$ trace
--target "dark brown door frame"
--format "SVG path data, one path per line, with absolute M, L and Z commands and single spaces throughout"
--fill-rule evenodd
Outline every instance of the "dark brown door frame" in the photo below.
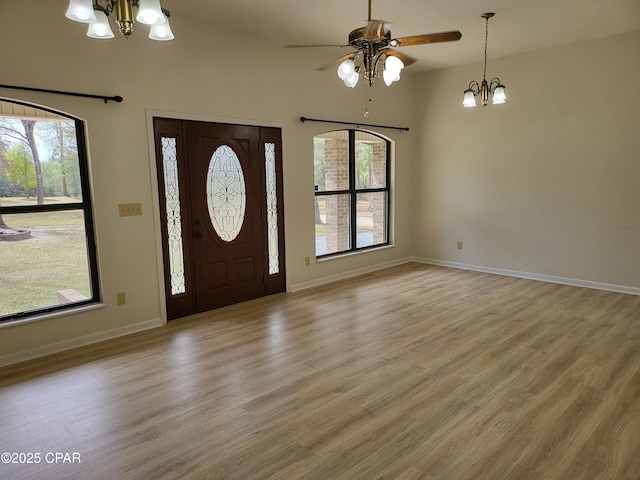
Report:
M 193 243 L 195 239 L 190 236 L 191 228 L 193 224 L 191 199 L 187 191 L 189 186 L 185 179 L 190 179 L 189 165 L 186 160 L 189 154 L 187 146 L 186 129 L 189 123 L 198 123 L 186 120 L 163 118 L 153 118 L 154 135 L 156 154 L 157 177 L 162 243 L 166 310 L 168 319 L 178 318 L 198 312 L 194 282 L 195 272 Z M 260 179 L 262 186 L 260 190 L 263 197 L 260 208 L 263 234 L 262 242 L 265 253 L 263 265 L 264 273 L 264 295 L 286 291 L 285 259 L 282 157 L 281 130 L 276 127 L 257 127 L 260 129 L 259 152 L 263 164 Z M 176 142 L 178 162 L 178 174 L 181 179 L 180 198 L 180 208 L 183 237 L 184 264 L 186 283 L 185 293 L 175 295 L 171 294 L 171 281 L 169 269 L 168 237 L 162 159 L 162 144 L 160 140 L 164 137 L 174 138 Z M 265 183 L 264 148 L 266 143 L 273 143 L 275 147 L 278 230 L 278 243 L 279 273 L 269 275 L 267 212 L 265 192 L 266 187 Z

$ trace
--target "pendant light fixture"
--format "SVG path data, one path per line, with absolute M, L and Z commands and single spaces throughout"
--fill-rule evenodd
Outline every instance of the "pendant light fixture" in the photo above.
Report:
M 163 41 L 172 40 L 174 36 L 171 30 L 168 19 L 171 13 L 162 7 L 159 0 L 70 0 L 66 15 L 71 20 L 89 25 L 87 36 L 98 39 L 107 39 L 115 37 L 108 22 L 108 16 L 115 12 L 115 21 L 122 35 L 129 37 L 133 32 L 135 21 L 151 26 L 149 36 L 152 40 Z M 133 9 L 137 7 L 137 14 L 134 21 Z
M 492 104 L 502 104 L 506 102 L 505 87 L 497 77 L 493 78 L 489 83 L 486 79 L 487 55 L 488 29 L 488 20 L 496 14 L 488 11 L 480 16 L 485 19 L 485 37 L 484 60 L 484 67 L 483 80 L 481 84 L 475 81 L 470 82 L 467 90 L 464 91 L 463 107 L 475 107 L 476 103 L 475 96 L 480 95 L 480 99 L 483 106 L 487 106 L 489 95 L 493 95 L 492 100 Z

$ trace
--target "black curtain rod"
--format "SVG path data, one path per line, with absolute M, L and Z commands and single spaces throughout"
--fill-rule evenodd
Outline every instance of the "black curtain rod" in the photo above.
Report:
M 300 117 L 300 121 L 304 123 L 305 121 L 318 122 L 338 124 L 347 125 L 354 125 L 359 127 L 361 126 L 381 128 L 392 129 L 403 131 L 409 131 L 409 127 L 400 127 L 379 125 L 360 123 L 350 122 L 336 121 L 317 119 L 308 118 L 304 117 Z
M 106 104 L 109 100 L 120 103 L 124 99 L 120 96 L 107 96 L 88 94 L 72 92 L 61 91 L 37 88 L 16 86 L 6 85 L 0 85 L 0 88 L 4 88 L 21 90 L 39 92 L 47 93 L 80 97 L 102 99 Z

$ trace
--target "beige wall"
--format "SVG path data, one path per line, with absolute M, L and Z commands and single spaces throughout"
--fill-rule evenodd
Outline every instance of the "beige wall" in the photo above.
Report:
M 89 341 L 160 323 L 162 304 L 159 286 L 157 207 L 154 197 L 155 172 L 150 161 L 148 121 L 152 111 L 183 117 L 280 126 L 283 133 L 286 253 L 288 285 L 304 285 L 384 264 L 401 261 L 410 254 L 410 219 L 398 217 L 395 228 L 396 247 L 305 267 L 304 256 L 315 258 L 313 178 L 313 136 L 340 126 L 298 122 L 299 116 L 350 121 L 364 121 L 365 89 L 347 89 L 333 72 L 317 72 L 316 68 L 342 52 L 287 50 L 263 40 L 252 43 L 247 35 L 172 15 L 171 20 L 176 39 L 171 42 L 154 42 L 146 38 L 147 28 L 141 25 L 130 39 L 119 36 L 106 42 L 85 37 L 86 26 L 65 19 L 66 1 L 39 0 L 2 5 L 0 28 L 5 47 L 0 49 L 3 84 L 123 96 L 123 104 L 105 104 L 101 101 L 0 89 L 0 96 L 28 101 L 64 111 L 87 120 L 102 289 L 106 306 L 102 309 L 19 325 L 0 327 L 0 363 L 70 346 L 79 339 Z M 410 92 L 399 83 L 388 89 L 381 84 L 374 88 L 370 123 L 410 125 L 406 115 L 411 101 Z M 404 132 L 382 130 L 395 141 L 398 159 L 414 158 L 412 137 Z M 142 202 L 143 217 L 118 217 L 118 203 Z M 412 174 L 407 160 L 397 162 L 395 172 L 398 184 L 405 184 Z M 395 198 L 395 211 L 408 210 L 411 192 L 399 188 Z M 118 307 L 114 304 L 119 290 L 127 293 L 127 305 Z
M 640 74 L 640 31 L 628 34 L 488 61 L 487 77 L 498 76 L 507 87 L 508 104 L 465 109 L 461 105 L 463 91 L 471 80 L 482 81 L 482 63 L 423 74 L 417 78 L 416 99 L 419 152 L 422 160 L 418 166 L 420 211 L 412 249 L 416 256 L 450 262 L 630 287 L 640 288 L 640 97 L 637 93 Z M 458 240 L 463 242 L 463 250 L 456 249 Z

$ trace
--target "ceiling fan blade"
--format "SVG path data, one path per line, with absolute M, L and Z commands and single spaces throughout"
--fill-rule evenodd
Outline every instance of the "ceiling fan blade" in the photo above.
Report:
M 382 20 L 368 20 L 366 25 L 364 28 L 364 32 L 362 38 L 368 40 L 379 40 L 385 37 L 389 32 L 389 27 L 390 23 L 386 21 Z
M 398 46 L 410 46 L 426 44 L 461 40 L 460 39 L 462 35 L 460 31 L 448 31 L 436 33 L 419 35 L 399 38 L 395 39 L 398 43 Z
M 353 53 L 349 53 L 339 58 L 334 60 L 329 63 L 318 68 L 317 70 L 325 70 L 333 68 L 335 68 L 341 63 L 345 60 L 353 56 Z
M 327 47 L 348 47 L 349 45 L 326 44 L 315 44 L 311 45 L 307 44 L 308 45 L 301 45 L 295 44 L 293 45 L 285 45 L 284 48 L 306 48 Z
M 403 63 L 405 67 L 410 65 L 416 61 L 415 59 L 405 54 L 395 50 L 391 49 L 386 49 L 385 52 L 390 56 L 394 56 L 400 59 Z

